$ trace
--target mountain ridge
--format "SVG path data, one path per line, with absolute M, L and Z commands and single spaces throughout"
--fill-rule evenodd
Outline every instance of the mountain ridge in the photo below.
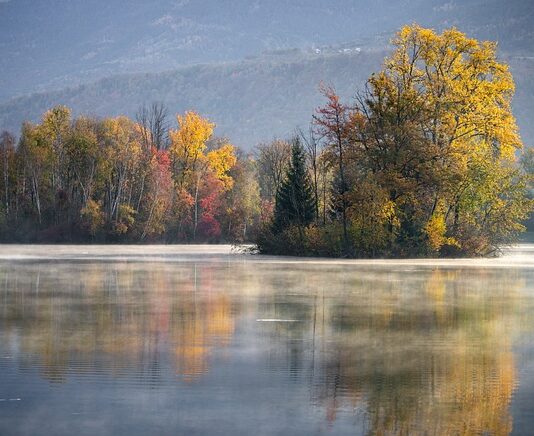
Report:
M 236 61 L 265 50 L 297 48 L 307 48 L 356 40 L 365 40 L 382 48 L 394 31 L 403 25 L 415 22 L 438 30 L 454 26 L 474 37 L 499 41 L 504 51 L 531 54 L 534 41 L 534 2 L 519 0 L 500 1 L 496 0 L 377 0 L 370 2 L 363 0 L 219 0 L 53 0 L 11 0 L 0 2 L 0 15 L 3 19 L 0 28 L 0 100 L 39 91 L 46 91 L 84 83 L 124 72 L 157 72 L 195 63 Z

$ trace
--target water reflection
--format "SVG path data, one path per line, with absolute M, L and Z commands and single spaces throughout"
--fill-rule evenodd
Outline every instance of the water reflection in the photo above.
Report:
M 320 369 L 316 397 L 327 405 L 327 419 L 334 420 L 341 401 L 350 401 L 355 408 L 367 411 L 370 434 L 413 434 L 424 429 L 431 434 L 479 434 L 483 431 L 493 434 L 508 434 L 512 428 L 509 406 L 516 378 L 511 342 L 516 327 L 517 297 L 516 291 L 523 283 L 516 274 L 506 275 L 499 280 L 486 274 L 469 276 L 466 271 L 437 271 L 430 272 L 421 284 L 420 291 L 406 289 L 407 295 L 396 293 L 396 279 L 379 287 L 366 304 L 361 305 L 362 296 L 350 303 L 330 305 L 330 327 L 335 333 L 336 340 L 328 344 L 318 365 Z
M 258 427 L 267 433 L 292 429 L 294 433 L 308 434 L 326 431 L 354 434 L 509 434 L 514 429 L 512 400 L 515 391 L 521 387 L 515 343 L 531 336 L 533 297 L 531 290 L 533 275 L 528 268 L 507 269 L 387 265 L 368 266 L 292 264 L 288 265 L 222 258 L 188 263 L 157 262 L 25 261 L 0 263 L 0 384 L 13 390 L 36 370 L 49 387 L 38 389 L 43 398 L 72 384 L 83 393 L 87 382 L 122 389 L 135 387 L 137 393 L 157 390 L 161 417 L 142 417 L 147 405 L 129 408 L 132 420 L 158 420 L 163 432 L 202 431 L 204 425 L 218 421 L 220 433 L 247 433 Z M 206 413 L 186 424 L 165 417 L 168 411 L 193 398 L 199 403 L 186 404 L 192 414 L 201 406 Z M 33 412 L 23 402 L 7 426 Z M 26 383 L 26 396 L 38 391 L 37 381 Z M 127 413 L 116 403 L 110 405 L 110 413 Z M 239 413 L 244 406 L 256 411 L 255 416 Z M 0 423 L 8 413 L 0 402 Z M 131 427 L 128 432 L 141 434 L 142 427 Z M 96 413 L 91 401 L 85 409 Z M 518 415 L 516 419 L 528 421 L 531 417 Z M 104 432 L 118 431 L 104 426 Z M 60 413 L 50 407 L 49 414 Z
M 175 372 L 188 379 L 194 379 L 208 370 L 210 348 L 227 344 L 233 334 L 234 322 L 231 299 L 222 292 L 217 292 L 211 267 L 191 267 L 176 270 L 155 264 L 149 267 L 125 264 L 69 264 L 57 265 L 26 264 L 22 265 L 7 265 L 0 269 L 0 290 L 3 300 L 1 320 L 4 341 L 16 340 L 22 366 L 30 365 L 35 358 L 39 358 L 43 377 L 53 382 L 63 382 L 69 370 L 88 372 L 96 369 L 118 375 L 133 367 L 153 374 L 149 376 L 150 381 L 156 381 L 159 354 L 164 349 L 173 349 L 175 356 Z

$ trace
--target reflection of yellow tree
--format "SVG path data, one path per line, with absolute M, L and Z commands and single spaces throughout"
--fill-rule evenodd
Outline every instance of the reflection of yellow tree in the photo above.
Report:
M 317 310 L 329 313 L 329 324 L 337 341 L 327 343 L 320 366 L 322 370 L 314 391 L 317 401 L 324 402 L 327 420 L 335 420 L 337 411 L 347 401 L 366 413 L 370 434 L 478 434 L 485 432 L 492 434 L 508 434 L 513 427 L 509 407 L 515 381 L 514 357 L 511 347 L 512 337 L 519 325 L 518 289 L 525 285 L 520 274 L 514 271 L 468 270 L 436 270 L 404 276 L 400 273 L 384 273 L 347 283 L 355 297 Z
M 235 329 L 231 311 L 231 301 L 226 295 L 220 295 L 210 296 L 204 301 L 200 303 L 192 301 L 180 307 L 180 315 L 173 333 L 178 334 L 175 338 L 177 343 L 175 348 L 177 372 L 183 375 L 186 380 L 192 380 L 206 372 L 208 368 L 208 359 L 213 346 L 226 346 Z

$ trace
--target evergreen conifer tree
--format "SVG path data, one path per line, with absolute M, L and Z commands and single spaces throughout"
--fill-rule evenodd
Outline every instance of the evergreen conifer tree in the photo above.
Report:
M 296 225 L 300 229 L 312 223 L 315 218 L 315 204 L 312 186 L 306 168 L 304 151 L 302 146 L 298 137 L 295 137 L 292 142 L 292 155 L 290 164 L 285 177 L 276 195 L 276 201 L 274 215 L 273 231 L 279 232 L 291 225 Z

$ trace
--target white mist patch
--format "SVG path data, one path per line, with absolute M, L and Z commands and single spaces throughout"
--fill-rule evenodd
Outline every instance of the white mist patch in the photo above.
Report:
M 444 258 L 440 259 L 430 258 L 402 259 L 345 259 L 275 256 L 250 254 L 250 246 L 237 247 L 230 245 L 36 245 L 18 245 L 0 244 L 0 261 L 38 261 L 42 260 L 67 261 L 130 262 L 147 262 L 194 263 L 208 261 L 214 263 L 239 263 L 290 266 L 294 265 L 345 266 L 383 268 L 398 267 L 410 269 L 416 267 L 432 268 L 437 267 L 510 268 L 534 268 L 534 244 L 525 243 L 504 249 L 501 256 L 486 258 Z
M 281 323 L 288 323 L 299 322 L 298 320 L 288 319 L 277 319 L 274 318 L 270 319 L 257 319 L 256 322 L 262 322 Z

